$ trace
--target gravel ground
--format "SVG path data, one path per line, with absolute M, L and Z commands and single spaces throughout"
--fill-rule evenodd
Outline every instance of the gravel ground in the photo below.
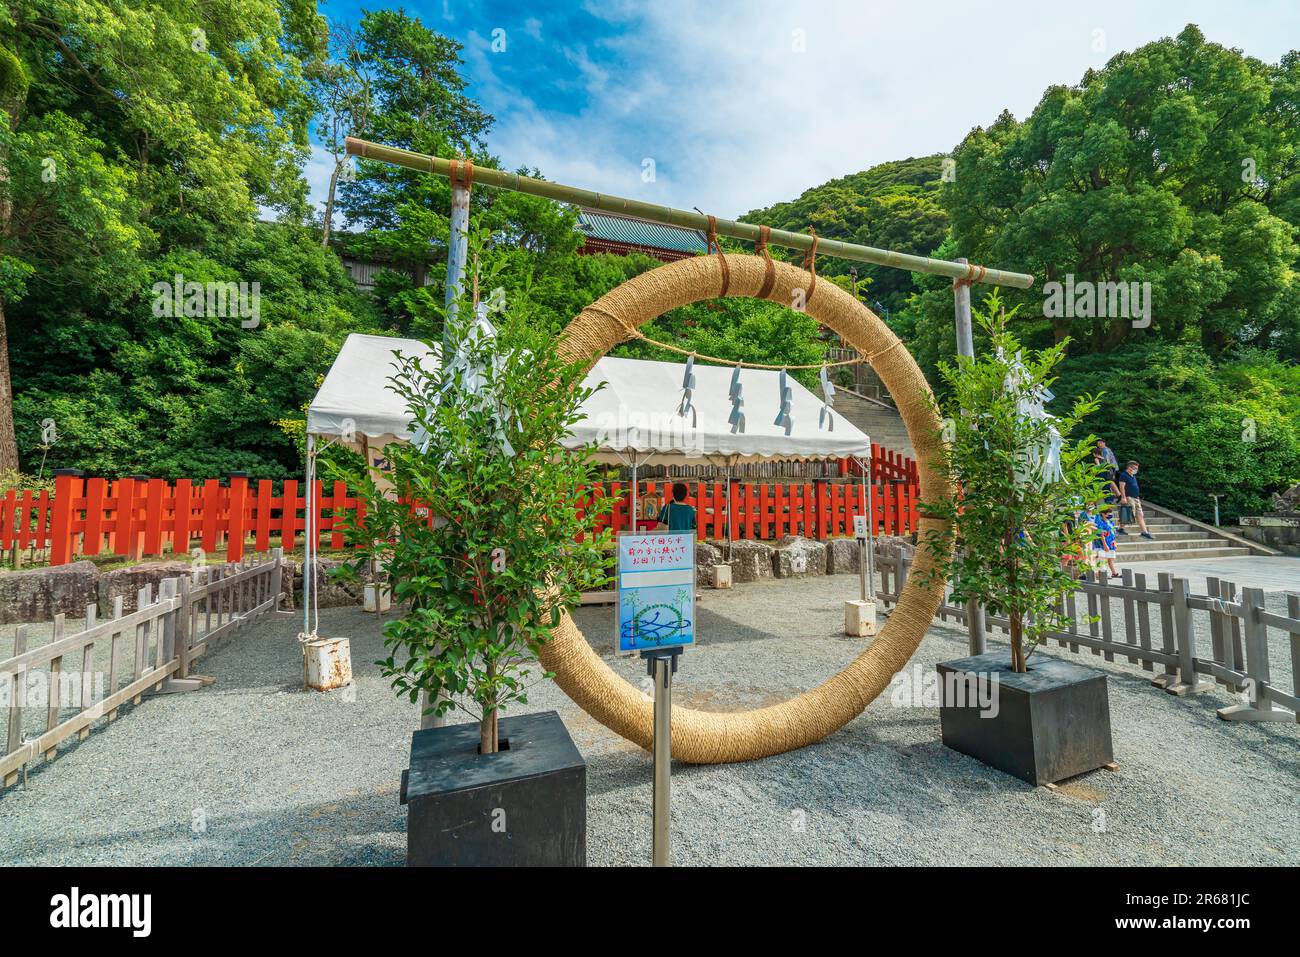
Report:
M 1064 783 L 1055 791 L 1032 787 L 941 746 L 936 708 L 893 706 L 888 690 L 860 717 L 818 745 L 761 761 L 719 767 L 675 767 L 673 788 L 673 857 L 677 864 L 1187 864 L 1300 864 L 1300 726 L 1221 722 L 1213 709 L 1236 701 L 1222 688 L 1179 699 L 1153 688 L 1139 666 L 1051 650 L 1107 671 L 1118 772 L 1098 771 Z M 405 813 L 396 796 L 416 717 L 414 706 L 396 699 L 372 664 L 382 651 L 379 619 L 354 608 L 321 611 L 321 633 L 351 635 L 356 686 L 327 694 L 302 691 L 297 615 L 277 615 L 239 635 L 201 661 L 198 670 L 219 680 L 202 692 L 154 697 L 31 772 L 28 784 L 0 797 L 0 860 L 20 864 L 403 864 Z M 853 658 L 862 643 L 839 635 L 843 599 L 856 596 L 856 577 L 770 581 L 704 594 L 699 606 L 701 645 L 685 653 L 676 684 L 676 701 L 695 707 L 730 711 L 782 700 L 823 680 Z M 603 728 L 549 684 L 535 689 L 528 710 L 558 709 L 588 763 L 588 845 L 591 864 L 645 864 L 650 858 L 650 758 Z M 912 663 L 927 668 L 965 653 L 964 631 L 936 623 Z M 612 639 L 612 614 L 607 607 L 578 612 L 589 638 L 606 649 Z M 637 659 L 619 659 L 614 668 L 636 683 L 644 672 Z

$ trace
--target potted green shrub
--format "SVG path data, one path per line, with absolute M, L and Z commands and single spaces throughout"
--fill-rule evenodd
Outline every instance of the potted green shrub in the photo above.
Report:
M 949 521 L 946 530 L 929 532 L 922 544 L 937 560 L 931 579 L 951 579 L 955 605 L 974 600 L 1008 622 L 1009 648 L 939 664 L 943 694 L 941 725 L 944 744 L 1038 785 L 1048 783 L 1111 763 L 1112 751 L 1105 675 L 1075 663 L 1033 654 L 1045 634 L 1062 628 L 1065 595 L 1075 588 L 1079 565 L 1073 558 L 1092 546 L 1093 526 L 1078 521 L 1082 504 L 1102 498 L 1101 481 L 1090 455 L 1093 436 L 1070 439 L 1098 404 L 1095 397 L 1078 396 L 1067 411 L 1051 416 L 1044 408 L 1068 339 L 1042 351 L 1025 349 L 1007 327 L 1016 310 L 1005 312 L 995 292 L 974 316 L 989 338 L 978 358 L 960 357 L 939 367 L 949 390 L 942 407 L 945 435 L 937 467 L 952 481 L 953 496 L 923 503 L 926 513 Z
M 585 764 L 555 711 L 502 718 L 507 707 L 527 704 L 529 687 L 551 676 L 537 665 L 537 654 L 562 610 L 576 606 L 583 590 L 605 585 L 608 536 L 595 533 L 601 503 L 575 508 L 580 489 L 593 479 L 589 451 L 566 451 L 560 445 L 592 391 L 583 387 L 584 368 L 559 356 L 554 338 L 529 321 L 525 310 L 488 313 L 465 300 L 447 320 L 443 363 L 402 356 L 391 385 L 408 402 L 413 439 L 384 449 L 391 471 L 350 475 L 364 509 L 352 532 L 362 549 L 382 549 L 398 615 L 383 627 L 389 657 L 378 664 L 396 692 L 420 704 L 426 714 L 470 716 L 472 722 L 415 731 L 402 795 L 408 806 L 408 864 L 585 864 Z

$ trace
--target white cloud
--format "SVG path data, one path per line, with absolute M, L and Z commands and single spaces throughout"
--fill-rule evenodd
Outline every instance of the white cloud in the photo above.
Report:
M 1006 107 L 1021 118 L 1031 112 L 1048 84 L 1076 84 L 1088 68 L 1102 66 L 1110 55 L 1180 31 L 1187 22 L 1197 22 L 1212 41 L 1245 48 L 1250 55 L 1275 62 L 1300 30 L 1300 14 L 1283 2 L 1261 2 L 1256 14 L 1197 0 L 1160 12 L 1110 0 L 1075 9 L 1024 1 L 1000 7 L 997 17 L 983 16 L 968 3 L 940 2 L 894 6 L 835 0 L 799 8 L 786 3 L 731 5 L 664 0 L 656 4 L 592 4 L 589 12 L 628 28 L 619 37 L 600 41 L 628 65 L 617 72 L 593 62 L 591 42 L 574 37 L 564 53 L 578 69 L 588 102 L 578 115 L 559 112 L 500 81 L 480 54 L 471 64 L 475 92 L 498 119 L 489 144 L 508 166 L 537 166 L 550 179 L 645 200 L 730 216 L 796 196 L 814 185 L 893 159 L 950 151 L 973 126 L 989 124 Z M 644 157 L 656 159 L 657 181 L 641 181 Z M 803 30 L 806 52 L 796 51 L 795 30 Z M 1097 29 L 1103 31 L 1104 49 L 1096 52 Z

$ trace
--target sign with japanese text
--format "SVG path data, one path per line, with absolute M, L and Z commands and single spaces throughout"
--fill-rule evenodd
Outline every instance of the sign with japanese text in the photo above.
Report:
M 635 652 L 694 644 L 695 570 L 695 532 L 624 533 L 619 535 L 617 580 L 618 592 L 616 650 L 620 652 Z

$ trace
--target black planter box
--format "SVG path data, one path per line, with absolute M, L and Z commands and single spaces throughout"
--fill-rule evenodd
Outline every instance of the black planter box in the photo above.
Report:
M 1009 649 L 937 664 L 943 701 L 940 711 L 942 741 L 945 745 L 1037 786 L 1059 781 L 1111 764 L 1113 756 L 1106 676 L 1095 670 L 1067 661 L 1036 654 L 1029 658 L 1029 672 L 1018 674 L 1011 670 Z M 997 674 L 997 715 L 985 718 L 977 700 L 988 701 L 992 674 Z M 970 693 L 978 686 L 978 700 Z
M 586 765 L 556 711 L 500 718 L 499 735 L 505 749 L 491 755 L 479 755 L 479 727 L 477 722 L 416 731 L 413 735 L 409 770 L 403 773 L 401 802 L 408 805 L 408 866 L 586 866 Z

